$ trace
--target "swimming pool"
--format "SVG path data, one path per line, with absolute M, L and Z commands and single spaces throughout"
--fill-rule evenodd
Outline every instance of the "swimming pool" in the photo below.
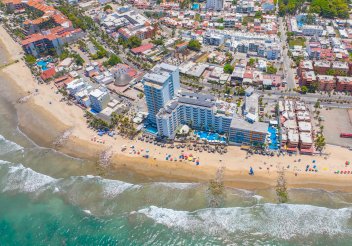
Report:
M 46 61 L 42 60 L 37 62 L 37 64 L 42 70 L 43 71 L 50 69 L 48 68 L 48 64 L 53 61 L 52 60 L 52 59 L 47 59 L 49 60 L 44 60 Z
M 297 24 L 299 28 L 302 28 L 304 24 L 304 22 L 302 21 L 297 21 Z
M 199 8 L 199 4 L 198 3 L 194 3 L 192 6 L 192 10 L 198 10 Z
M 219 134 L 215 133 L 208 132 L 202 131 L 196 131 L 194 132 L 200 139 L 204 139 L 210 141 L 215 141 L 226 142 L 226 138 L 225 137 L 221 137 Z
M 269 138 L 270 136 L 270 141 L 269 146 L 268 146 L 270 150 L 277 150 L 278 148 L 278 136 L 276 135 L 277 133 L 277 129 L 275 127 L 269 126 L 268 131 L 270 135 Z
M 157 128 L 155 128 L 151 126 L 145 126 L 145 132 L 155 135 L 157 135 L 158 131 Z

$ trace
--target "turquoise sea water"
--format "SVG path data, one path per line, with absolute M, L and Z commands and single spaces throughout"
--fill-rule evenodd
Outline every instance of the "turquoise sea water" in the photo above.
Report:
M 38 146 L 20 132 L 17 126 L 17 118 L 14 104 L 17 99 L 6 96 L 3 78 L 0 73 L 0 245 L 226 245 L 352 245 L 352 193 L 328 192 L 315 189 L 291 189 L 289 193 L 290 203 L 283 205 L 276 204 L 275 191 L 259 189 L 255 192 L 238 189 L 227 189 L 222 208 L 209 208 L 209 199 L 207 191 L 207 184 L 192 183 L 158 182 L 138 177 L 132 173 L 125 173 L 121 170 L 117 173 L 100 177 L 94 163 L 69 157 L 52 150 Z

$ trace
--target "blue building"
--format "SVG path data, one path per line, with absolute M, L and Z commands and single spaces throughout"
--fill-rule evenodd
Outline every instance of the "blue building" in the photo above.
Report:
M 152 125 L 156 126 L 156 115 L 169 101 L 173 99 L 176 93 L 180 88 L 179 68 L 175 66 L 164 63 L 160 64 L 157 64 L 149 73 L 145 74 L 142 80 L 144 85 L 144 91 L 149 114 L 148 116 L 148 120 Z

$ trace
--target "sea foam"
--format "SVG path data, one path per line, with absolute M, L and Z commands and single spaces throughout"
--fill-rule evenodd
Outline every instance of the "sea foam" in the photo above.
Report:
M 8 191 L 29 192 L 34 192 L 42 189 L 52 183 L 56 181 L 56 179 L 46 175 L 36 172 L 29 168 L 25 167 L 21 164 L 15 164 L 8 162 L 4 161 L 0 161 L 1 179 L 0 185 L 0 189 L 4 192 Z M 7 171 L 3 172 L 5 168 Z
M 0 135 L 0 155 L 1 155 L 16 151 L 23 149 L 23 147 L 11 141 L 6 139 L 4 136 Z
M 191 232 L 198 231 L 216 236 L 225 233 L 229 234 L 242 233 L 249 233 L 247 234 L 259 233 L 281 239 L 288 239 L 302 237 L 307 237 L 313 234 L 323 234 L 333 236 L 339 234 L 348 234 L 352 233 L 351 226 L 349 222 L 352 212 L 352 208 L 332 209 L 307 205 L 299 205 L 287 204 L 283 205 L 271 204 L 262 204 L 249 207 L 220 208 L 199 210 L 194 212 L 180 211 L 152 206 L 138 211 L 138 213 L 142 214 L 153 220 L 157 223 Z
M 187 183 L 169 182 L 156 182 L 152 184 L 155 186 L 161 186 L 166 187 L 172 189 L 182 190 L 191 189 L 196 187 L 200 185 L 199 183 Z

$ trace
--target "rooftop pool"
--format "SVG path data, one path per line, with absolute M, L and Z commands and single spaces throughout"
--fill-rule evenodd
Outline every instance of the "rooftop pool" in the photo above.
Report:
M 221 136 L 217 133 L 208 132 L 204 131 L 194 131 L 195 134 L 201 139 L 203 139 L 209 141 L 214 141 L 225 142 L 226 144 L 226 137 L 223 137 Z

